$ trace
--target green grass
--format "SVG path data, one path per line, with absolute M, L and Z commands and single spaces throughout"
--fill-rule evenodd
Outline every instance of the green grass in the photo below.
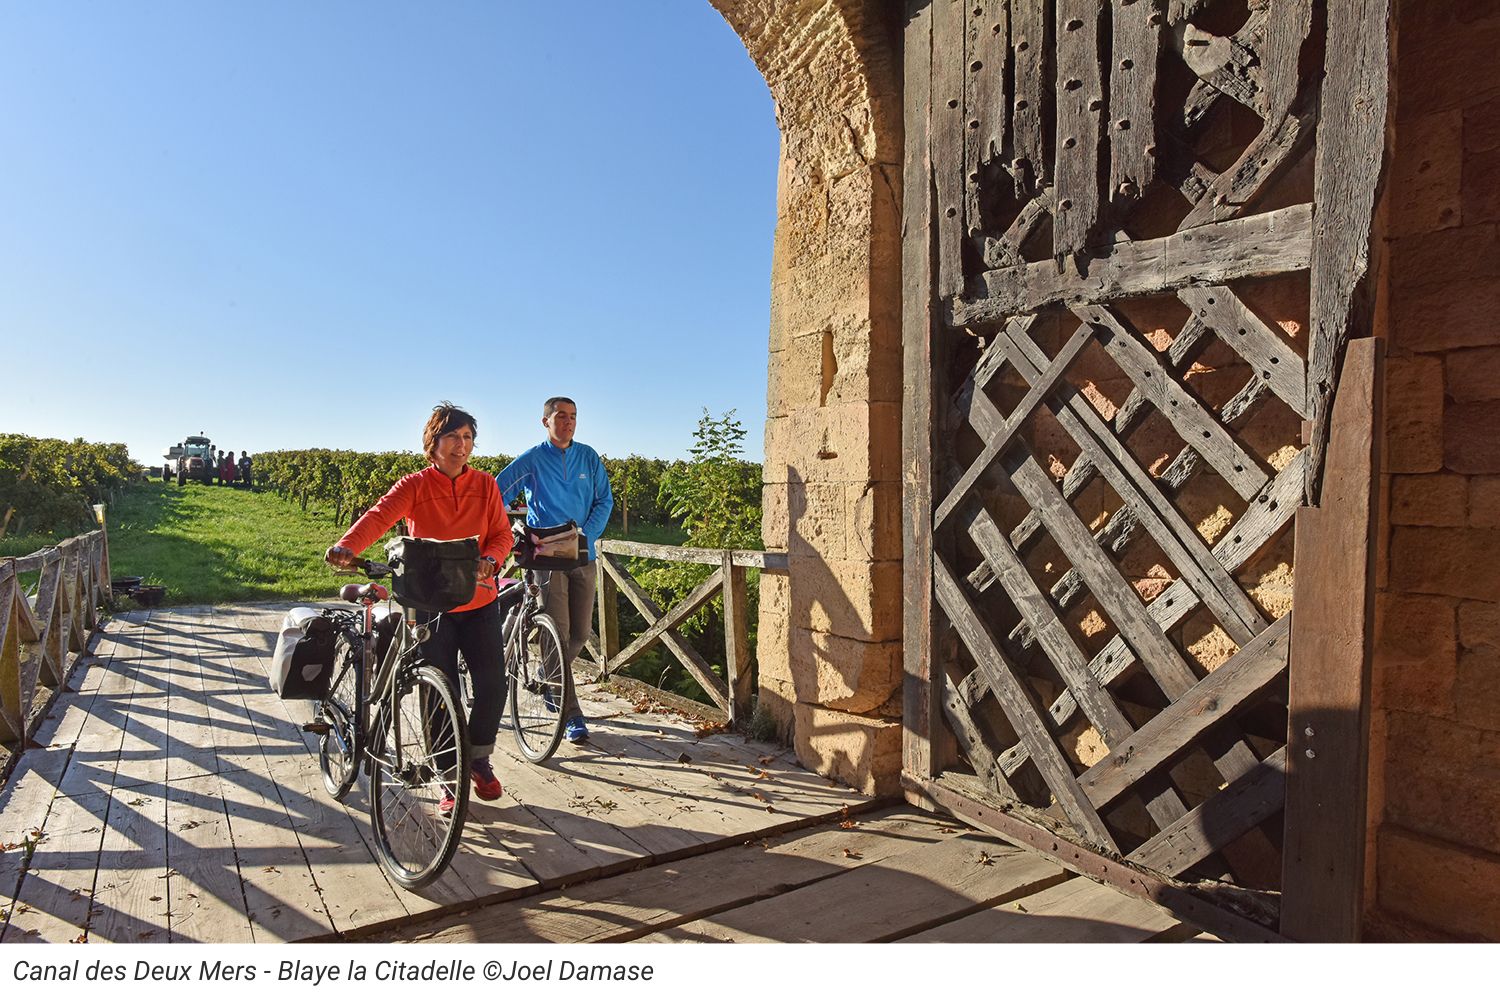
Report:
M 108 511 L 111 568 L 114 576 L 142 576 L 146 583 L 166 586 L 168 604 L 212 604 L 245 601 L 283 601 L 331 599 L 344 581 L 322 562 L 322 553 L 340 537 L 347 526 L 333 519 L 332 512 L 313 506 L 303 513 L 298 503 L 273 493 L 190 483 L 183 487 L 152 481 L 125 491 Z M 629 539 L 660 544 L 681 544 L 684 534 L 679 528 L 635 524 Z M 34 536 L 14 541 L 32 546 L 13 554 L 23 555 L 57 541 Z M 382 559 L 382 546 L 377 542 L 364 555 Z
M 131 489 L 108 512 L 111 568 L 114 576 L 139 576 L 167 588 L 167 604 L 326 599 L 333 596 L 342 582 L 322 560 L 322 554 L 343 532 L 331 517 L 302 512 L 299 506 L 274 494 L 190 483 L 183 487 L 155 482 Z
M 683 545 L 686 541 L 686 531 L 678 525 L 662 525 L 644 524 L 637 521 L 628 535 L 621 533 L 613 521 L 605 535 L 606 539 L 625 540 L 650 544 L 675 545 Z
M 5 537 L 0 540 L 0 557 L 23 557 L 56 544 L 67 537 L 44 533 Z

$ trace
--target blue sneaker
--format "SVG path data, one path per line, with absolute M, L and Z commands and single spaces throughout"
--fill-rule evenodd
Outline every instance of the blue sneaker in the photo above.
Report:
M 581 716 L 575 716 L 567 721 L 564 730 L 564 737 L 571 743 L 580 743 L 586 741 L 589 737 L 588 729 L 584 720 Z

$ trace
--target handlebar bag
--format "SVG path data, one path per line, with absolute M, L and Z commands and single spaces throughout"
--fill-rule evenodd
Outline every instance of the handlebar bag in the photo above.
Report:
M 515 548 L 516 563 L 524 568 L 536 570 L 569 570 L 586 565 L 588 561 L 588 539 L 575 523 L 571 521 L 563 525 L 544 527 L 523 526 L 525 543 Z
M 294 608 L 285 616 L 268 672 L 269 682 L 279 697 L 285 700 L 320 700 L 327 695 L 334 671 L 336 633 L 332 621 L 314 608 Z
M 432 612 L 445 612 L 473 600 L 477 583 L 477 563 L 480 553 L 477 537 L 446 541 L 401 536 L 386 545 L 386 550 L 394 567 L 393 588 L 396 600 L 405 607 Z

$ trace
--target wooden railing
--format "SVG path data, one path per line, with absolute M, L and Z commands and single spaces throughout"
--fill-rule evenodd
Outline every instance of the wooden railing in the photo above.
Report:
M 45 683 L 55 691 L 66 683 L 68 654 L 82 651 L 97 620 L 98 609 L 110 587 L 108 550 L 102 505 L 95 508 L 101 528 L 26 556 L 0 558 L 0 741 L 23 745 L 29 735 L 28 726 L 39 682 L 45 669 Z M 21 575 L 39 572 L 34 594 L 29 594 Z
M 743 550 L 695 548 L 606 540 L 597 543 L 597 650 L 602 674 L 606 677 L 631 663 L 656 644 L 664 645 L 732 722 L 747 717 L 753 693 L 748 636 L 746 570 L 753 567 L 764 572 L 786 572 L 787 554 Z M 623 556 L 716 566 L 715 572 L 664 614 L 624 567 Z M 681 623 L 722 591 L 724 598 L 725 663 L 727 678 L 721 678 L 676 629 Z M 645 619 L 647 628 L 621 649 L 616 596 L 623 593 Z

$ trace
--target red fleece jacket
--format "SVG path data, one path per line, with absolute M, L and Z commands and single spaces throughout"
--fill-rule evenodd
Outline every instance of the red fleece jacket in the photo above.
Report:
M 478 536 L 481 554 L 503 563 L 513 544 L 509 519 L 494 477 L 468 467 L 453 481 L 432 465 L 423 470 L 403 477 L 347 531 L 337 544 L 359 554 L 404 517 L 410 536 L 446 540 Z M 452 611 L 467 611 L 482 607 L 495 599 L 497 593 L 491 579 L 478 584 L 473 600 Z

